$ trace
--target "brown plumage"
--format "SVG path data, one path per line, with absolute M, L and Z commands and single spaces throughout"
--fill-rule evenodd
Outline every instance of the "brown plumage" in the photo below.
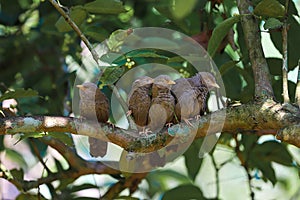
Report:
M 99 122 L 107 122 L 109 117 L 109 105 L 107 97 L 105 96 L 97 86 L 97 85 L 93 83 L 88 82 L 81 85 L 76 85 L 79 89 L 80 101 L 80 115 L 84 118 L 90 120 L 96 120 Z M 89 137 L 88 142 L 89 140 L 90 148 L 90 154 L 94 157 L 98 157 L 98 156 L 102 157 L 106 155 L 107 151 L 107 146 L 108 146 L 107 142 L 100 140 L 95 138 Z
M 176 116 L 174 122 L 179 123 L 182 119 L 188 124 L 190 124 L 188 120 L 189 119 L 202 114 L 207 110 L 206 102 L 208 97 L 208 92 L 214 88 L 219 88 L 214 77 L 211 73 L 205 72 L 199 72 L 194 76 L 190 78 L 182 78 L 175 80 L 176 84 L 172 86 L 172 91 L 176 98 L 175 115 Z
M 149 112 L 149 127 L 152 132 L 154 132 L 158 131 L 164 127 L 164 125 L 168 124 L 168 123 L 172 122 L 174 115 L 175 98 L 171 95 L 171 88 L 174 83 L 175 85 L 175 82 L 171 80 L 170 76 L 164 75 L 160 75 L 154 79 L 154 82 L 152 88 L 152 99 L 151 106 Z
M 130 92 L 128 96 L 127 103 L 129 111 L 129 114 L 131 114 L 139 131 L 142 133 L 144 133 L 146 129 L 145 128 L 148 123 L 148 115 L 151 103 L 151 90 L 153 82 L 153 79 L 147 76 L 142 76 L 133 82 L 131 91 Z

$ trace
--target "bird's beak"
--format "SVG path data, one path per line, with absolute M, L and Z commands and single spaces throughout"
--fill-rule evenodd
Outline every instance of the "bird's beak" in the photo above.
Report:
M 76 85 L 77 88 L 82 89 L 85 87 L 82 85 Z
M 211 86 L 215 88 L 219 88 L 218 89 L 221 87 L 216 83 L 214 81 L 214 84 L 213 82 Z
M 173 80 L 169 80 L 168 83 L 169 85 L 173 85 L 176 84 Z

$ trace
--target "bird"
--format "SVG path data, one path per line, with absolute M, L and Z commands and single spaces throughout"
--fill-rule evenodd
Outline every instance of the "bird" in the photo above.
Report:
M 216 81 L 214 76 L 208 72 L 198 72 L 196 75 L 190 78 L 182 78 L 175 80 L 176 84 L 172 86 L 172 92 L 176 99 L 175 112 L 175 116 L 173 121 L 176 123 L 180 122 L 181 120 L 185 121 L 189 125 L 193 126 L 188 120 L 194 117 L 198 117 L 206 112 L 207 108 L 206 102 L 208 97 L 209 91 L 215 88 L 220 88 Z
M 128 95 L 127 101 L 128 109 L 127 116 L 131 115 L 133 118 L 138 130 L 139 130 L 139 135 L 147 134 L 148 130 L 149 131 L 146 127 L 148 123 L 148 115 L 151 103 L 151 90 L 153 82 L 153 78 L 146 76 L 142 76 L 137 79 L 133 82 L 132 87 Z
M 86 82 L 81 85 L 77 85 L 77 88 L 79 88 L 79 92 L 80 100 L 79 108 L 81 117 L 82 117 L 89 120 L 97 120 L 98 122 L 102 122 L 104 123 L 108 121 L 109 117 L 109 105 L 108 98 L 101 91 L 97 86 L 96 84 L 90 82 Z M 106 155 L 107 151 L 108 143 L 104 141 L 92 137 L 88 137 L 88 141 L 90 145 L 90 155 L 94 157 L 99 157 L 97 156 L 103 157 Z
M 175 98 L 171 95 L 171 91 L 172 85 L 176 83 L 167 75 L 158 75 L 154 80 L 152 88 L 152 95 L 151 106 L 149 112 L 149 116 L 148 120 L 150 131 L 154 132 L 158 131 L 166 125 L 170 125 L 173 119 L 174 115 Z

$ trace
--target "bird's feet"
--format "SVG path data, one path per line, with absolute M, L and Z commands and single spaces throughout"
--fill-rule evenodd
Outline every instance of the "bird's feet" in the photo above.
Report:
M 130 111 L 129 109 L 126 113 L 126 117 L 129 117 L 132 113 L 131 109 Z
M 115 124 L 111 123 L 113 122 L 107 121 L 108 126 L 112 128 L 113 130 L 115 128 Z
M 186 124 L 192 127 L 194 127 L 193 124 L 188 120 L 192 120 L 190 119 L 183 119 Z
M 167 122 L 166 127 L 170 128 L 173 124 L 172 122 L 169 123 L 168 124 Z
M 142 136 L 148 136 L 148 133 L 152 133 L 152 131 L 148 128 L 143 127 L 143 130 L 139 132 L 139 135 Z

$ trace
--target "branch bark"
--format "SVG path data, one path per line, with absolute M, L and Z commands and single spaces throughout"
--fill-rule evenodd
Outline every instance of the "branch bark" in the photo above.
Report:
M 284 23 L 282 29 L 282 40 L 283 58 L 282 70 L 283 80 L 283 97 L 284 103 L 289 103 L 290 101 L 288 89 L 288 26 L 287 22 L 288 14 L 289 0 L 286 0 L 285 9 L 285 18 Z
M 265 135 L 270 134 L 277 135 L 280 140 L 294 145 L 300 148 L 300 113 L 298 108 L 290 104 L 286 104 L 282 105 L 272 100 L 266 100 L 259 103 L 256 102 L 235 107 L 230 107 L 225 110 L 220 110 L 201 117 L 199 120 L 192 121 L 193 124 L 198 124 L 196 138 L 203 137 L 209 134 L 213 134 L 218 132 L 237 133 L 249 133 L 261 135 Z M 140 137 L 136 130 L 125 130 L 117 127 L 113 127 L 109 124 L 90 121 L 86 121 L 82 119 L 67 117 L 43 116 L 33 116 L 29 117 L 16 117 L 0 119 L 0 135 L 8 134 L 11 135 L 19 133 L 46 132 L 67 132 L 80 135 L 84 135 L 100 139 L 101 140 L 111 142 L 123 148 L 128 151 L 143 152 L 151 152 L 159 149 L 169 143 L 174 137 L 168 133 L 169 128 L 164 129 L 153 137 Z M 193 127 L 188 126 L 184 123 L 179 125 L 192 131 Z M 224 122 L 224 114 L 227 114 Z
M 255 85 L 255 96 L 260 99 L 265 97 L 272 98 L 274 97 L 274 95 L 269 76 L 269 70 L 263 51 L 261 42 L 261 38 L 258 21 L 250 12 L 248 9 L 252 7 L 248 0 L 238 0 L 237 3 L 240 14 L 246 14 L 242 17 L 242 21 L 241 21 L 248 51 L 249 51 L 250 62 L 251 62 L 254 75 Z

